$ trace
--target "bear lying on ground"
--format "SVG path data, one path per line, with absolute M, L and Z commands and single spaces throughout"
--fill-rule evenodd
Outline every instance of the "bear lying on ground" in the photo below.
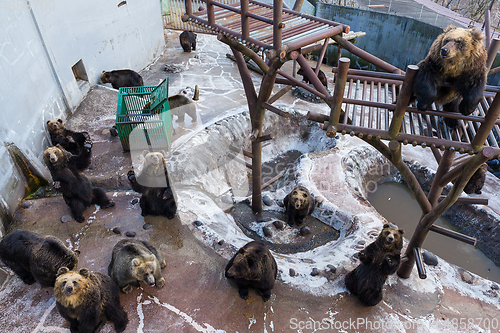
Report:
M 177 95 L 173 95 L 168 97 L 168 101 L 172 117 L 177 115 L 177 122 L 184 122 L 185 114 L 188 114 L 191 118 L 192 123 L 197 121 L 196 104 L 189 98 L 181 94 Z
M 367 246 L 364 250 L 360 251 L 358 257 L 361 262 L 355 269 L 347 274 L 345 278 L 345 283 L 347 288 L 353 295 L 357 295 L 360 301 L 367 306 L 373 306 L 379 303 L 383 298 L 382 288 L 388 276 L 396 272 L 400 264 L 400 255 L 403 244 L 403 230 L 392 228 L 389 224 L 385 224 L 382 231 L 374 242 Z
M 73 218 L 78 222 L 84 222 L 85 219 L 82 214 L 84 210 L 92 204 L 96 204 L 103 208 L 108 208 L 114 206 L 114 202 L 109 199 L 103 189 L 98 187 L 93 188 L 85 175 L 81 174 L 75 166 L 71 164 L 72 155 L 59 145 L 55 146 L 46 148 L 43 154 L 43 159 L 49 170 L 53 179 L 53 188 L 62 193 L 65 203 L 69 206 Z
M 183 47 L 184 52 L 191 52 L 191 50 L 196 50 L 196 39 L 197 35 L 191 31 L 184 31 L 180 34 L 179 38 L 182 49 Z
M 142 169 L 138 177 L 133 170 L 130 170 L 127 175 L 133 190 L 142 194 L 140 200 L 141 216 L 154 215 L 160 215 L 165 216 L 169 219 L 174 218 L 177 208 L 174 192 L 171 187 L 168 173 L 164 157 L 164 151 L 156 152 L 150 152 L 146 150 L 143 152 L 144 160 L 142 164 Z
M 413 92 L 419 110 L 428 110 L 433 102 L 437 105 L 442 105 L 444 111 L 451 112 L 459 112 L 464 115 L 468 115 L 473 112 L 482 98 L 486 83 L 487 75 L 486 65 L 487 53 L 482 41 L 483 38 L 479 30 L 458 28 L 450 26 L 441 34 L 434 41 L 425 59 L 418 63 L 419 69 L 414 80 Z M 450 118 L 445 118 L 445 122 L 452 128 L 458 126 L 458 120 Z M 444 86 L 447 82 L 451 86 Z
M 327 87 L 327 79 L 325 73 L 321 70 L 319 70 L 318 75 L 317 73 L 318 78 L 325 87 Z M 299 68 L 297 72 L 297 74 L 303 76 L 303 81 L 307 83 L 310 83 L 310 79 L 307 77 L 302 68 Z M 313 68 L 312 69 L 315 73 L 316 69 L 317 68 Z
M 73 251 L 67 248 L 62 241 L 55 237 L 51 236 L 43 236 L 36 233 L 25 230 L 15 230 L 4 237 L 0 243 L 0 258 L 4 264 L 13 270 L 25 283 L 30 285 L 37 281 L 43 285 L 53 287 L 56 279 L 57 270 L 61 267 L 68 267 L 71 269 L 76 269 L 78 263 L 79 251 Z
M 166 262 L 164 256 L 159 252 L 152 245 L 145 241 L 129 239 L 122 239 L 113 248 L 111 261 L 108 267 L 108 274 L 118 286 L 123 293 L 128 293 L 132 291 L 132 285 L 139 286 L 140 282 L 144 282 L 150 286 L 155 286 L 161 288 L 165 284 L 165 280 L 161 274 L 161 268 L 166 267 Z
M 107 72 L 108 71 L 103 71 L 100 77 L 99 83 L 103 84 L 107 83 L 111 83 L 114 89 L 118 89 L 122 87 L 129 87 L 144 86 L 143 80 L 141 76 L 136 72 L 132 70 L 126 69 L 124 70 L 115 70 Z
M 299 225 L 303 223 L 304 218 L 309 215 L 314 211 L 315 205 L 314 200 L 309 192 L 305 187 L 301 186 L 297 186 L 284 198 L 284 202 L 285 212 L 287 217 L 287 221 L 289 225 L 294 226 L 295 224 Z
M 252 241 L 243 246 L 232 258 L 227 265 L 225 269 L 225 274 L 226 278 L 234 278 L 239 290 L 240 297 L 244 299 L 248 299 L 248 287 L 257 289 L 260 293 L 263 301 L 269 300 L 271 293 L 277 274 L 277 265 L 275 260 L 268 248 L 263 242 L 257 241 Z
M 54 288 L 54 294 L 56 301 L 56 307 L 61 316 L 70 322 L 70 329 L 71 333 L 87 333 L 96 332 L 100 325 L 108 320 L 114 323 L 115 331 L 118 333 L 124 331 L 128 323 L 128 317 L 120 303 L 119 291 L 117 285 L 113 282 L 109 276 L 97 272 L 93 273 L 86 268 L 82 268 L 78 271 L 71 271 L 66 267 L 61 267 L 58 272 Z
M 74 156 L 72 163 L 75 163 L 77 169 L 81 171 L 87 168 L 91 162 L 91 150 L 93 143 L 88 133 L 86 132 L 76 132 L 66 129 L 61 119 L 53 121 L 47 121 L 47 128 L 49 132 L 51 140 L 53 146 L 60 144 L 63 148 Z

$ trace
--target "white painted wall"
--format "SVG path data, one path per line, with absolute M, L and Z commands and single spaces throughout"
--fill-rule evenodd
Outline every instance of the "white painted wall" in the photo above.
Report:
M 32 10 L 28 8 L 25 1 L 19 1 L 23 6 L 0 6 L 0 141 L 0 206 L 6 206 L 8 212 L 13 213 L 24 193 L 24 180 L 7 152 L 6 144 L 14 144 L 26 155 L 39 171 L 48 175 L 42 159 L 42 154 L 49 141 L 45 126 L 47 120 L 60 118 L 64 120 L 80 102 L 90 86 L 96 84 L 103 70 L 123 69 L 127 68 L 138 71 L 145 67 L 164 50 L 164 41 L 160 0 L 127 0 L 125 5 L 118 7 L 121 0 L 88 0 L 84 1 L 66 0 L 31 0 Z M 71 69 L 82 58 L 90 83 L 79 87 Z

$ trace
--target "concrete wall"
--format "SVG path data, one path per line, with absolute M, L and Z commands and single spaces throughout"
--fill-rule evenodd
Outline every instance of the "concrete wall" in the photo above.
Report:
M 0 208 L 4 208 L 8 215 L 13 213 L 24 194 L 24 179 L 6 149 L 9 144 L 16 145 L 37 171 L 48 177 L 48 173 L 41 158 L 43 151 L 49 142 L 45 127 L 46 121 L 59 118 L 64 119 L 77 106 L 91 85 L 96 84 L 103 70 L 130 68 L 139 71 L 160 55 L 164 48 L 164 40 L 160 4 L 160 0 L 127 0 L 126 4 L 118 7 L 119 1 L 88 0 L 84 2 L 61 0 L 48 0 L 34 3 L 31 11 L 26 5 L 1 8 L 0 14 L 0 140 L 4 143 L 0 147 Z M 75 80 L 72 68 L 80 59 L 84 63 L 89 82 Z

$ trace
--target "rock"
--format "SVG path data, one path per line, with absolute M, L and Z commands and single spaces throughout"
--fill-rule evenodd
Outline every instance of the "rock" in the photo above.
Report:
M 359 240 L 357 244 L 363 246 L 367 243 L 366 242 L 365 240 L 360 240 L 360 242 Z
M 165 65 L 164 70 L 165 71 L 169 73 L 177 73 L 181 71 L 180 68 L 174 65 Z
M 204 224 L 200 221 L 197 220 L 193 222 L 194 225 L 199 227 L 200 226 Z
M 292 278 L 293 277 L 297 275 L 296 271 L 292 268 L 290 268 L 289 270 L 289 274 Z
M 22 201 L 21 208 L 26 209 L 30 207 L 31 206 L 31 202 L 29 201 L 24 201 L 23 203 Z
M 302 262 L 310 264 L 314 264 L 316 262 L 313 260 L 308 258 L 305 258 L 301 259 Z
M 499 286 L 498 285 L 494 283 L 494 284 L 491 285 L 491 289 L 494 290 L 499 290 Z
M 311 234 L 311 229 L 310 231 L 309 227 L 305 226 L 303 227 L 299 230 L 300 235 L 302 236 L 306 236 Z
M 278 206 L 283 208 L 284 206 L 284 204 L 282 200 L 277 200 L 277 202 L 276 202 Z
M 265 195 L 262 200 L 263 200 L 263 203 L 267 206 L 272 206 L 274 204 L 274 200 L 272 199 L 267 195 Z
M 426 265 L 433 266 L 437 266 L 438 262 L 438 258 L 432 253 L 427 251 L 422 254 L 423 260 Z
M 128 237 L 131 237 L 132 238 L 136 236 L 136 233 L 132 231 L 128 231 L 124 234 Z
M 62 223 L 66 223 L 72 220 L 72 216 L 70 215 L 65 215 L 61 217 L 61 221 Z
M 268 222 L 272 221 L 272 218 L 270 217 L 260 217 L 256 220 L 260 223 L 264 222 Z
M 276 220 L 278 221 L 274 221 L 273 223 L 274 227 L 278 230 L 283 230 L 285 225 L 284 224 L 282 221 Z
M 116 128 L 116 126 L 114 126 L 110 129 L 109 130 L 110 135 L 114 137 L 118 136 L 118 132 Z
M 327 264 L 328 271 L 332 273 L 336 273 L 336 269 L 337 271 L 336 267 L 330 264 L 328 266 Z
M 217 244 L 222 246 L 224 244 L 224 240 L 219 240 L 219 242 Z
M 319 275 L 320 272 L 319 271 L 317 268 L 313 268 L 311 272 L 311 276 L 315 276 Z
M 469 284 L 473 284 L 474 280 L 474 276 L 469 272 L 466 270 L 460 267 L 459 272 L 463 281 Z
M 315 200 L 319 206 L 320 205 L 324 202 L 324 199 L 325 201 L 324 197 L 320 196 L 316 196 L 318 197 L 315 197 Z
M 223 197 L 222 195 L 221 201 L 224 203 L 229 204 L 233 204 L 233 200 L 231 196 L 229 195 L 224 195 Z
M 121 229 L 118 227 L 116 227 L 112 229 L 113 233 L 120 235 L 121 235 Z
M 103 129 L 101 133 L 102 135 L 106 135 L 110 133 L 110 130 L 108 129 Z
M 134 205 L 138 203 L 139 201 L 139 199 L 138 198 L 134 198 L 133 200 L 132 198 L 131 204 Z
M 271 229 L 267 226 L 265 227 L 263 227 L 263 232 L 266 237 L 272 237 L 272 233 Z
M 145 230 L 149 230 L 152 226 L 151 224 L 147 223 L 146 222 L 143 226 L 144 231 Z

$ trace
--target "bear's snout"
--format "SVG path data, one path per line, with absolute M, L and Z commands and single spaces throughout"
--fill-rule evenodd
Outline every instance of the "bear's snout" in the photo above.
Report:
M 65 295 L 69 296 L 70 295 L 71 295 L 73 291 L 73 287 L 70 285 L 68 286 L 66 286 L 64 290 Z
M 449 49 L 445 47 L 442 47 L 440 50 L 440 54 L 442 58 L 446 58 L 449 54 Z
M 394 241 L 394 237 L 391 235 L 390 234 L 387 238 L 388 243 L 392 243 Z
M 55 155 L 50 155 L 50 160 L 52 163 L 56 163 L 57 161 L 57 156 Z

